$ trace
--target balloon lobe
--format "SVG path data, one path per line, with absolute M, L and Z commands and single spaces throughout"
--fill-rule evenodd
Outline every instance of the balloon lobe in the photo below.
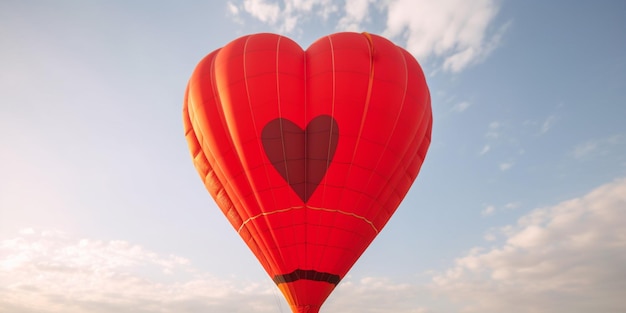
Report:
M 405 50 L 384 38 L 372 34 L 338 33 L 321 38 L 305 50 L 288 38 L 273 34 L 254 34 L 239 38 L 207 55 L 197 66 L 188 84 L 183 107 L 185 134 L 194 164 L 207 189 L 225 215 L 281 291 L 294 312 L 317 312 L 326 299 L 391 217 L 405 196 L 418 174 L 430 144 L 432 119 L 429 91 L 422 71 L 416 60 Z

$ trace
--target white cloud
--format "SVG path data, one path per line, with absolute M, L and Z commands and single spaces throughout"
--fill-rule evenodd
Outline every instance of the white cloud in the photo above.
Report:
M 388 5 L 387 27 L 385 34 L 392 37 L 401 36 L 406 39 L 407 49 L 411 52 L 420 60 L 433 56 L 444 57 L 443 68 L 448 71 L 457 72 L 472 64 L 480 61 L 489 54 L 498 44 L 506 26 L 502 27 L 492 36 L 488 36 L 489 27 L 499 10 L 498 1 L 490 0 L 469 1 L 459 0 L 436 1 L 420 0 L 391 0 Z
M 455 266 L 435 276 L 433 289 L 463 305 L 463 312 L 539 312 L 569 312 L 573 313 L 594 312 L 626 312 L 626 306 L 622 294 L 626 286 L 626 233 L 626 179 L 621 179 L 600 187 L 582 197 L 560 203 L 552 207 L 537 209 L 518 220 L 517 224 L 501 228 L 501 233 L 505 238 L 504 244 L 489 249 L 475 248 L 469 254 L 456 260 Z M 488 239 L 495 240 L 493 234 L 489 234 Z
M 193 266 L 189 260 L 176 256 L 163 256 L 132 243 L 117 240 L 107 241 L 77 238 L 65 233 L 25 229 L 16 238 L 0 240 L 0 312 L 23 313 L 111 313 L 244 312 L 265 313 L 289 310 L 279 291 L 269 278 L 263 282 L 249 282 L 220 279 Z M 346 277 L 323 308 L 328 312 L 337 311 L 348 313 L 378 312 L 425 313 L 423 302 L 426 286 L 395 282 L 385 278 L 366 277 L 361 279 Z
M 270 284 L 237 284 L 215 278 L 192 267 L 188 260 L 175 256 L 161 256 L 144 248 L 125 241 L 105 241 L 73 238 L 69 235 L 57 232 L 34 232 L 21 232 L 21 236 L 0 242 L 0 312 L 65 312 L 117 312 L 274 312 L 275 301 L 270 288 L 275 288 Z
M 233 20 L 235 22 L 238 24 L 242 25 L 244 24 L 244 20 L 241 16 L 241 11 L 240 7 L 239 7 L 230 1 L 226 3 L 226 7 L 229 15 Z
M 558 115 L 553 114 L 542 119 L 533 119 L 525 120 L 522 124 L 526 131 L 530 131 L 533 134 L 539 136 L 546 134 L 548 132 L 555 126 L 559 119 Z
M 34 232 L 36 231 L 32 228 L 23 228 L 25 229 L 21 229 L 19 233 L 22 235 L 28 235 L 36 233 Z
M 491 122 L 488 126 L 488 130 L 485 136 L 488 138 L 496 139 L 500 137 L 501 126 L 502 126 L 500 122 L 494 121 L 495 122 Z
M 236 21 L 239 21 L 243 12 L 260 21 L 276 28 L 277 32 L 292 33 L 298 29 L 298 23 L 313 17 L 321 18 L 323 20 L 328 19 L 331 14 L 338 11 L 338 6 L 331 0 L 286 0 L 282 1 L 260 0 L 244 0 L 241 6 L 239 6 L 230 1 L 227 5 L 231 12 L 236 11 L 235 16 Z
M 512 202 L 505 204 L 504 208 L 508 210 L 511 210 L 519 208 L 521 206 L 521 202 Z
M 598 147 L 598 143 L 593 141 L 589 141 L 578 145 L 574 148 L 573 153 L 574 157 L 580 159 L 585 157 L 593 153 Z
M 275 24 L 278 20 L 281 10 L 278 4 L 270 2 L 266 2 L 265 0 L 245 0 L 243 4 L 244 10 L 256 18 L 263 22 L 271 24 Z M 231 7 L 233 5 L 228 5 Z
M 244 0 L 240 7 L 229 1 L 228 6 L 231 12 L 244 11 L 252 17 L 273 27 L 282 32 L 290 33 L 298 30 L 301 25 L 312 18 L 321 18 L 324 22 L 333 14 L 337 14 L 336 29 L 340 31 L 361 31 L 365 24 L 369 24 L 371 20 L 370 12 L 373 5 L 380 13 L 386 14 L 385 28 L 382 34 L 392 39 L 400 41 L 421 62 L 431 57 L 441 58 L 441 69 L 452 72 L 458 72 L 471 65 L 482 61 L 498 46 L 504 33 L 508 27 L 508 23 L 496 28 L 492 25 L 499 10 L 499 0 L 478 0 L 474 1 L 456 0 L 434 1 L 424 0 L 347 0 L 340 2 L 329 0 L 287 0 L 279 1 L 257 0 Z M 238 18 L 242 14 L 235 14 Z
M 252 17 L 262 22 L 272 25 L 276 25 L 281 14 L 281 9 L 277 3 L 269 2 L 262 0 L 245 0 L 240 5 L 236 4 L 230 1 L 227 4 L 227 8 L 234 18 L 235 22 L 242 24 L 244 23 L 243 14 L 244 12 L 248 14 Z
M 454 112 L 460 113 L 463 112 L 469 108 L 470 104 L 469 102 L 463 101 L 464 102 L 457 103 L 457 104 L 453 106 L 451 110 Z
M 486 142 L 479 155 L 483 155 L 492 150 L 498 150 L 502 158 L 496 166 L 502 171 L 506 171 L 511 169 L 516 164 L 517 156 L 525 154 L 526 150 L 522 146 L 522 142 L 519 138 L 521 134 L 518 127 L 507 121 L 494 121 L 487 124 L 487 129 L 484 135 Z
M 489 152 L 491 148 L 490 145 L 486 144 L 482 149 L 479 154 L 482 155 L 484 155 Z
M 240 14 L 239 13 L 239 10 L 237 6 L 231 2 L 228 2 L 227 5 L 228 10 L 231 14 L 236 15 Z
M 489 216 L 494 214 L 499 211 L 506 210 L 513 210 L 518 208 L 522 205 L 521 204 L 520 202 L 510 202 L 499 208 L 493 205 L 486 205 L 484 209 L 481 211 L 481 215 L 484 216 Z
M 362 22 L 367 19 L 369 11 L 369 7 L 371 0 L 345 0 L 345 15 L 340 19 L 336 28 L 342 31 L 362 31 L 361 26 Z
M 547 133 L 552 127 L 556 121 L 557 120 L 556 116 L 552 115 L 547 118 L 546 119 L 543 123 L 540 130 L 540 133 L 543 134 Z
M 490 232 L 486 232 L 488 233 L 485 233 L 484 238 L 486 241 L 495 241 L 497 239 L 496 235 Z
M 321 310 L 325 312 L 364 313 L 362 312 L 378 313 L 395 312 L 402 313 L 426 313 L 432 311 L 423 306 L 427 301 L 427 297 L 431 295 L 429 290 L 423 285 L 396 282 L 386 278 L 376 277 L 366 277 L 359 280 L 354 280 L 348 279 L 340 284 L 325 306 Z
M 481 215 L 486 216 L 492 215 L 495 211 L 495 206 L 491 205 L 488 205 L 481 211 Z
M 451 268 L 435 272 L 430 286 L 412 281 L 400 282 L 381 277 L 345 278 L 324 306 L 324 310 L 351 313 L 374 313 L 479 312 L 483 313 L 562 312 L 578 313 L 595 312 L 617 313 L 626 311 L 622 293 L 626 288 L 626 227 L 626 179 L 621 179 L 600 187 L 581 197 L 562 202 L 554 206 L 537 209 L 521 217 L 516 224 L 502 227 L 484 236 L 495 246 L 488 248 L 474 248 L 467 254 L 457 259 Z M 129 242 L 116 240 L 107 241 L 78 238 L 60 232 L 25 229 L 14 238 L 0 240 L 0 312 L 25 313 L 57 313 L 194 312 L 273 312 L 288 310 L 270 279 L 264 282 L 245 282 L 220 279 L 193 266 L 189 260 L 176 256 L 164 256 Z M 503 205 L 501 209 L 513 209 L 521 206 L 517 201 Z M 499 211 L 493 205 L 488 211 Z
M 511 161 L 507 162 L 503 162 L 499 164 L 499 169 L 502 171 L 506 171 L 513 167 L 514 163 Z
M 587 141 L 576 145 L 571 153 L 576 159 L 584 159 L 606 155 L 610 154 L 612 150 L 617 150 L 626 148 L 626 136 L 622 135 L 614 135 L 609 137 L 600 139 Z

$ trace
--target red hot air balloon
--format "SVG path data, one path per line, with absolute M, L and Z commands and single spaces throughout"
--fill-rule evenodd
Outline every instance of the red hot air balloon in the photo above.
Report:
M 429 91 L 421 67 L 408 52 L 382 37 L 366 33 L 337 33 L 319 39 L 306 50 L 287 37 L 264 33 L 241 37 L 206 56 L 197 66 L 188 83 L 183 111 L 185 133 L 195 166 L 208 190 L 227 218 L 283 293 L 293 312 L 315 313 L 384 226 L 397 208 L 417 176 L 430 144 L 432 119 Z

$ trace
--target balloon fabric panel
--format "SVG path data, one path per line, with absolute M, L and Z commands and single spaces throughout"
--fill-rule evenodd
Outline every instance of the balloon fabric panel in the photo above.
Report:
M 380 36 L 354 33 L 337 33 L 319 39 L 305 51 L 290 39 L 275 34 L 259 34 L 244 36 L 211 53 L 199 63 L 188 84 L 183 110 L 185 133 L 194 164 L 212 197 L 282 292 L 294 312 L 318 312 L 321 305 L 392 216 L 414 181 L 424 160 L 430 141 L 432 118 L 428 88 L 420 66 L 408 52 Z

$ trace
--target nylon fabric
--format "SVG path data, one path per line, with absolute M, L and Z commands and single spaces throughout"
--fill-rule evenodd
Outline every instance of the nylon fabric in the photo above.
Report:
M 293 312 L 317 313 L 328 296 L 390 219 L 419 173 L 430 143 L 432 124 L 432 113 L 428 88 L 421 67 L 408 52 L 382 37 L 373 34 L 339 33 L 323 37 L 304 50 L 289 38 L 264 33 L 244 36 L 207 55 L 197 66 L 189 81 L 183 105 L 183 125 L 193 162 L 207 189 L 222 211 L 284 295 Z

